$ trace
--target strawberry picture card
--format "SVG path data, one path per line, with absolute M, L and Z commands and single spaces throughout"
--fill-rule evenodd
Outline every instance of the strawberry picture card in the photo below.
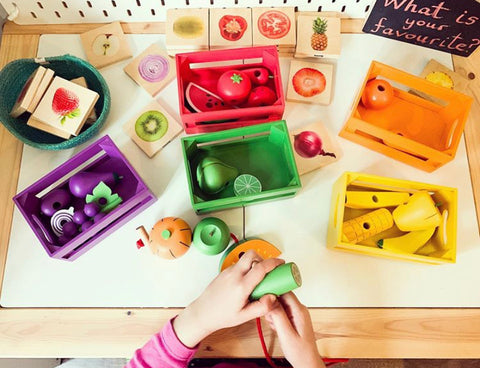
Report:
M 28 121 L 27 120 L 27 125 L 51 134 L 65 139 L 69 139 L 71 136 L 71 134 L 61 129 L 58 129 L 50 125 L 44 123 L 36 119 L 32 116 L 31 115 Z
M 22 89 L 14 105 L 11 110 L 10 115 L 15 118 L 26 112 L 30 105 L 32 101 L 46 71 L 46 68 L 39 66 L 30 76 L 27 80 Z
M 37 108 L 32 114 L 33 118 L 43 123 L 64 131 L 76 136 L 80 131 L 92 108 L 99 97 L 98 93 L 78 85 L 60 77 L 56 76 L 45 93 Z
M 287 101 L 320 104 L 327 105 L 331 102 L 333 78 L 333 64 L 307 62 L 296 60 L 292 60 L 290 66 L 290 70 L 287 89 Z

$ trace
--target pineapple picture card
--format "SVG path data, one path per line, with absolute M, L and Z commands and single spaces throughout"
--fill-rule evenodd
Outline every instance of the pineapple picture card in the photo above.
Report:
M 294 48 L 296 43 L 296 34 L 295 11 L 294 7 L 281 7 L 277 8 L 256 7 L 252 9 L 253 46 L 277 45 L 280 50 L 287 48 L 287 49 Z
M 65 131 L 73 135 L 77 135 L 80 131 L 92 108 L 99 97 L 98 93 L 78 85 L 60 77 L 56 76 L 52 82 L 32 115 L 34 119 L 58 129 Z
M 251 8 L 212 8 L 210 11 L 210 26 L 209 30 L 210 34 L 210 49 L 217 49 L 241 47 L 248 47 L 252 46 L 252 19 Z
M 175 8 L 171 8 L 167 10 L 165 34 L 166 38 L 166 46 L 169 54 L 173 55 L 180 50 L 186 51 L 209 50 L 209 12 L 208 8 L 189 9 Z
M 341 50 L 341 19 L 338 17 L 326 17 L 319 15 L 299 15 L 297 21 L 297 43 L 295 57 L 339 57 Z
M 86 32 L 80 35 L 82 45 L 88 61 L 97 68 L 101 68 L 132 57 L 132 55 L 128 41 L 119 22 L 115 22 Z
M 169 56 L 166 51 L 156 44 L 153 44 L 145 50 L 131 61 L 124 69 L 125 73 L 131 77 L 134 81 L 142 87 L 152 96 L 156 95 L 176 77 L 176 69 L 174 59 Z
M 39 66 L 30 76 L 25 83 L 15 103 L 10 112 L 10 115 L 15 118 L 26 112 L 30 105 L 32 101 L 46 71 L 46 68 Z
M 287 88 L 287 101 L 309 103 L 326 105 L 330 104 L 333 90 L 333 65 L 324 63 L 307 62 L 298 60 L 292 60 L 290 64 L 290 69 Z
M 458 91 L 464 93 L 469 83 L 469 80 L 461 75 L 448 68 L 432 58 L 427 64 L 420 75 L 420 77 L 432 82 L 440 85 L 444 87 Z
M 133 116 L 123 127 L 124 130 L 137 145 L 150 157 L 154 156 L 158 152 L 183 130 L 180 124 L 170 115 L 166 111 L 159 103 L 154 100 Z
M 316 122 L 300 129 L 290 132 L 290 138 L 299 175 L 302 175 L 338 161 L 342 157 L 342 152 L 338 143 L 321 122 Z

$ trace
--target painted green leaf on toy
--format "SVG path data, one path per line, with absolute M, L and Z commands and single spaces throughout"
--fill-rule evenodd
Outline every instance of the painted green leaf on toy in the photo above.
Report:
M 101 208 L 101 212 L 109 212 L 118 206 L 122 202 L 122 198 L 118 194 L 114 193 L 112 195 L 112 190 L 102 180 L 93 190 L 93 194 L 88 194 L 86 197 L 86 203 L 96 202 Z

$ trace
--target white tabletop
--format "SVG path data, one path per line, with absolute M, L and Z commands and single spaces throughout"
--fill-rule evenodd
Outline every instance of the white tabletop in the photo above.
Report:
M 284 259 L 298 263 L 304 282 L 296 294 L 310 307 L 480 307 L 480 295 L 477 287 L 480 276 L 477 270 L 480 259 L 480 245 L 464 141 L 459 145 L 456 160 L 429 174 L 337 137 L 345 155 L 338 162 L 301 177 L 303 186 L 295 198 L 254 205 L 245 209 L 245 236 L 262 237 L 282 250 Z M 192 248 L 185 256 L 173 261 L 164 260 L 151 255 L 149 249 L 136 250 L 137 225 L 151 226 L 163 216 L 178 216 L 184 218 L 193 228 L 200 219 L 191 208 L 179 138 L 177 138 L 151 160 L 122 132 L 121 126 L 152 98 L 123 72 L 127 60 L 100 70 L 111 89 L 112 109 L 101 135 L 109 134 L 157 197 L 157 202 L 73 263 L 49 258 L 19 212 L 15 208 L 0 305 L 7 307 L 184 307 L 215 277 L 220 256 L 204 256 Z M 450 186 L 458 188 L 458 240 L 457 264 L 432 266 L 344 253 L 327 249 L 325 243 L 332 185 L 344 171 L 353 171 Z M 336 64 L 334 95 L 331 105 L 323 106 L 287 102 L 284 118 L 292 130 L 320 120 L 336 135 L 343 125 L 355 95 L 373 59 L 418 75 L 431 57 L 450 67 L 452 58 L 448 54 L 370 35 L 343 35 L 341 59 L 328 61 Z M 60 152 L 40 151 L 28 146 L 24 147 L 18 187 L 20 191 L 59 165 L 90 143 L 74 149 Z M 81 57 L 85 57 L 77 35 L 43 35 L 40 41 L 38 56 L 50 56 L 68 53 Z M 243 236 L 243 209 L 233 209 L 211 214 L 223 219 L 237 236 Z M 179 118 L 176 83 L 170 83 L 157 98 L 175 118 Z M 135 56 L 152 43 L 164 44 L 164 35 L 127 35 Z M 281 58 L 283 82 L 286 86 L 290 58 Z

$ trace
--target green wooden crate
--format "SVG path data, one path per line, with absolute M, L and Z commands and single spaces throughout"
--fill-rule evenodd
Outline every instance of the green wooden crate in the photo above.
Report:
M 265 201 L 290 197 L 294 196 L 302 186 L 300 181 L 285 120 L 274 122 L 182 138 L 182 145 L 191 201 L 194 210 L 199 214 L 230 208 L 245 206 Z M 260 193 L 238 196 L 234 194 L 233 182 L 220 192 L 213 194 L 208 194 L 202 191 L 198 184 L 196 171 L 199 162 L 206 157 L 213 157 L 238 170 L 239 174 L 250 174 L 258 178 L 262 186 L 262 190 Z

